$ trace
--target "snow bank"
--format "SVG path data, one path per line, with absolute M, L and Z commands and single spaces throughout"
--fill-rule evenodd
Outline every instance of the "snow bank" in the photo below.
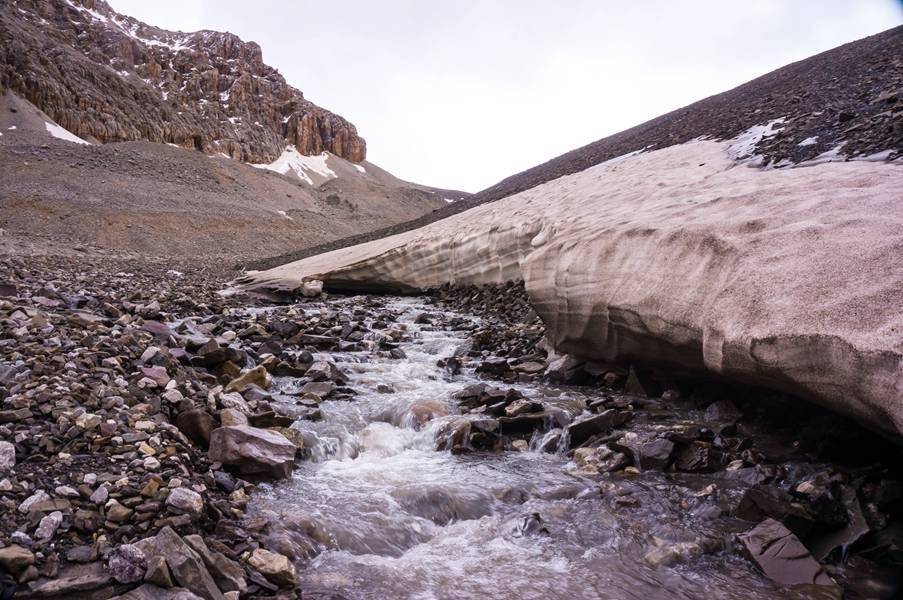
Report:
M 90 143 L 73 134 L 64 128 L 56 124 L 57 123 L 46 122 L 45 126 L 48 132 L 54 137 L 67 141 L 80 144 L 88 144 Z
M 798 394 L 885 432 L 903 435 L 903 202 L 903 167 L 869 162 L 826 163 L 811 167 L 763 170 L 739 165 L 730 157 L 750 158 L 750 146 L 701 140 L 602 164 L 406 233 L 308 258 L 248 277 L 246 287 L 295 290 L 307 279 L 322 279 L 331 288 L 413 291 L 445 284 L 480 284 L 522 279 L 553 344 L 562 351 L 599 361 L 640 361 L 692 371 L 705 371 Z

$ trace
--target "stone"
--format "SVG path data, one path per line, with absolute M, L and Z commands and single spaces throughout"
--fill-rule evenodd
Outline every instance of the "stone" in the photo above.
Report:
M 82 429 L 87 430 L 93 429 L 99 426 L 102 420 L 100 416 L 92 413 L 84 413 L 76 418 L 75 424 Z
M 161 555 L 157 555 L 150 558 L 147 562 L 147 569 L 144 577 L 144 581 L 150 584 L 166 589 L 173 587 L 173 583 L 165 557 Z
M 312 394 L 321 399 L 325 399 L 330 395 L 331 395 L 336 388 L 336 384 L 331 381 L 313 381 L 305 384 L 299 391 L 300 394 Z
M 170 491 L 165 502 L 166 506 L 174 510 L 179 513 L 184 513 L 196 517 L 200 516 L 204 509 L 204 502 L 203 497 L 198 493 L 185 487 L 178 487 Z
M 108 571 L 117 582 L 127 584 L 141 581 L 145 578 L 145 574 L 147 570 L 147 560 L 143 551 L 133 544 L 124 544 L 113 549 L 106 557 Z
M 805 584 L 833 585 L 834 582 L 794 534 L 775 519 L 766 519 L 750 531 L 739 536 L 740 540 L 750 557 L 762 570 L 770 578 L 778 584 L 786 586 Z
M 294 586 L 296 579 L 296 574 L 295 567 L 287 557 L 283 555 L 260 548 L 253 551 L 248 561 L 248 564 L 262 574 L 268 580 L 280 586 Z
M 101 505 L 106 503 L 109 497 L 109 490 L 108 486 L 104 484 L 99 486 L 90 496 L 90 501 L 98 505 Z
M 249 370 L 230 382 L 225 389 L 225 393 L 234 392 L 240 392 L 253 383 L 263 389 L 267 389 L 271 383 L 271 379 L 269 374 L 263 366 L 259 366 Z
M 266 478 L 286 478 L 290 476 L 294 466 L 296 447 L 282 435 L 271 431 L 248 426 L 230 426 L 217 428 L 212 432 L 210 446 L 208 453 L 210 460 L 233 467 L 243 476 Z
M 19 512 L 24 514 L 28 513 L 32 506 L 37 503 L 46 501 L 51 499 L 49 495 L 42 490 L 38 490 L 21 503 L 18 508 Z
M 134 511 L 131 509 L 114 500 L 110 500 L 106 508 L 106 516 L 108 520 L 117 523 L 123 523 L 128 521 L 131 517 Z
M 736 517 L 749 521 L 758 522 L 767 517 L 777 520 L 798 536 L 805 537 L 814 526 L 814 517 L 805 507 L 793 501 L 789 494 L 773 486 L 759 484 L 746 489 L 735 513 Z
M 97 562 L 81 565 L 75 565 L 61 570 L 55 578 L 42 579 L 29 583 L 29 588 L 33 596 L 39 598 L 92 598 L 91 592 L 108 586 L 114 581 L 110 574 L 102 564 Z
M 142 374 L 147 378 L 153 381 L 158 387 L 163 388 L 169 383 L 171 379 L 165 368 L 160 366 L 155 366 L 151 367 L 142 367 L 141 370 Z
M 710 443 L 701 441 L 696 441 L 689 444 L 679 444 L 674 456 L 674 464 L 677 470 L 688 472 L 712 472 L 718 470 L 722 467 L 723 454 Z
M 15 467 L 16 463 L 16 454 L 15 447 L 12 443 L 5 441 L 0 441 L 0 472 L 9 471 Z
M 168 589 L 151 583 L 146 583 L 120 596 L 116 596 L 110 600 L 203 600 L 202 597 L 184 588 L 176 587 L 172 587 Z
M 45 542 L 51 540 L 55 535 L 57 530 L 63 522 L 63 514 L 59 511 L 54 511 L 42 518 L 35 532 L 35 536 L 38 541 Z
M 230 426 L 245 425 L 249 424 L 248 418 L 245 414 L 234 408 L 227 408 L 219 411 L 220 422 L 221 426 L 226 427 Z M 209 437 L 208 439 L 208 446 L 209 444 Z
M 29 550 L 17 545 L 11 545 L 4 548 L 0 548 L 0 567 L 14 574 L 19 574 L 35 563 L 35 555 Z
M 171 527 L 166 526 L 154 537 L 141 540 L 135 543 L 150 561 L 155 555 L 164 557 L 174 582 L 206 600 L 222 600 L 223 596 L 200 556 L 186 543 L 175 532 Z
M 740 420 L 743 416 L 741 411 L 737 408 L 735 404 L 729 400 L 720 400 L 709 405 L 705 411 L 704 416 L 705 421 L 711 423 L 734 423 Z
M 639 445 L 635 450 L 641 468 L 645 470 L 663 470 L 667 468 L 670 463 L 672 454 L 674 449 L 674 443 L 667 439 L 662 438 L 658 438 Z
M 177 415 L 174 421 L 174 425 L 188 438 L 203 448 L 209 447 L 210 436 L 215 426 L 215 422 L 213 418 L 206 410 L 199 408 L 192 408 Z
M 568 425 L 565 429 L 570 441 L 570 447 L 575 448 L 595 435 L 609 432 L 614 427 L 622 424 L 630 418 L 630 414 L 625 411 L 618 411 L 614 409 L 608 409 L 599 414 L 583 418 Z
M 233 591 L 243 593 L 247 590 L 247 584 L 245 578 L 245 572 L 242 566 L 237 562 L 227 558 L 219 552 L 211 551 L 199 535 L 187 535 L 182 538 L 201 558 L 221 590 L 227 592 Z

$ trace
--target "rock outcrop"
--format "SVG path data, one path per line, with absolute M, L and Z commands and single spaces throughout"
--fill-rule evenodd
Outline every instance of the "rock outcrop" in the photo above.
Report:
M 734 163 L 728 142 L 698 141 L 607 162 L 413 231 L 305 259 L 250 276 L 244 284 L 252 288 L 296 290 L 307 280 L 324 280 L 327 289 L 411 291 L 449 284 L 482 284 L 523 280 L 535 309 L 545 323 L 549 340 L 558 350 L 594 361 L 644 363 L 771 387 L 811 399 L 887 433 L 903 435 L 903 252 L 903 171 L 898 164 L 867 162 L 831 163 L 792 169 L 756 169 Z
M 366 144 L 349 121 L 306 100 L 301 92 L 288 84 L 280 73 L 263 62 L 261 47 L 227 32 L 203 31 L 188 33 L 165 31 L 116 12 L 102 0 L 21 0 L 0 4 L 0 93 L 8 88 L 29 100 L 64 128 L 89 142 L 145 141 L 165 142 L 211 154 L 222 153 L 248 163 L 271 163 L 290 145 L 303 155 L 317 155 L 326 151 L 356 163 L 366 159 Z

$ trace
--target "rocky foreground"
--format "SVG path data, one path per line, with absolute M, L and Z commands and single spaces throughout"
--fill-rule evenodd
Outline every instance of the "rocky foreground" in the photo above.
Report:
M 0 267 L 0 551 L 3 597 L 130 598 L 180 598 L 297 597 L 296 570 L 331 543 L 311 530 L 303 537 L 245 511 L 258 483 L 290 477 L 297 461 L 309 460 L 319 442 L 290 426 L 299 419 L 320 419 L 318 404 L 325 399 L 354 401 L 355 391 L 329 354 L 352 350 L 404 359 L 398 344 L 410 335 L 377 298 L 364 298 L 351 310 L 337 310 L 317 297 L 270 309 L 248 309 L 249 299 L 215 294 L 228 274 L 210 270 L 177 270 L 133 263 L 103 264 L 46 258 L 5 258 Z M 433 327 L 465 327 L 442 307 L 483 316 L 459 351 L 441 364 L 450 374 L 474 367 L 487 381 L 456 394 L 459 418 L 427 403 L 412 414 L 417 423 L 446 418 L 436 440 L 437 451 L 470 454 L 524 451 L 540 438 L 539 450 L 565 453 L 579 474 L 600 480 L 599 491 L 624 511 L 638 506 L 642 498 L 620 488 L 645 472 L 663 471 L 672 477 L 711 478 L 695 501 L 716 519 L 723 515 L 749 522 L 742 534 L 650 546 L 644 560 L 665 569 L 707 554 L 740 553 L 778 584 L 823 597 L 876 597 L 894 592 L 903 559 L 903 488 L 898 451 L 841 419 L 801 405 L 789 412 L 779 396 L 755 390 L 653 380 L 637 370 L 600 369 L 571 357 L 547 353 L 544 331 L 519 286 L 512 287 L 439 291 L 432 298 L 437 310 L 417 318 Z M 599 399 L 572 415 L 509 388 L 512 382 L 546 381 L 600 389 Z M 290 395 L 270 383 L 277 377 L 298 378 Z M 702 415 L 695 420 L 669 421 L 670 410 Z M 729 480 L 742 489 L 739 500 L 719 490 Z

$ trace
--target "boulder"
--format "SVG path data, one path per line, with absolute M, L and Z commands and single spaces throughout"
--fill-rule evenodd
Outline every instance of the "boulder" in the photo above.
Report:
M 223 595 L 205 565 L 202 558 L 169 527 L 162 528 L 156 536 L 138 541 L 134 545 L 138 547 L 149 560 L 157 556 L 162 556 L 165 560 L 173 580 L 181 586 L 196 594 L 205 600 L 223 600 Z
M 187 535 L 182 538 L 202 559 L 207 568 L 223 592 L 235 591 L 243 593 L 247 590 L 247 584 L 245 578 L 245 571 L 241 565 L 218 552 L 210 550 L 200 535 Z
M 14 544 L 0 549 L 0 567 L 16 575 L 35 563 L 35 556 L 30 550 Z
M 777 520 L 798 536 L 805 536 L 812 528 L 814 524 L 814 517 L 805 507 L 795 501 L 785 492 L 776 487 L 760 484 L 747 489 L 742 497 L 735 514 L 739 518 L 749 521 L 758 522 L 767 517 Z
M 271 383 L 271 379 L 269 374 L 263 366 L 259 366 L 249 370 L 230 382 L 225 389 L 225 393 L 234 392 L 240 392 L 253 383 L 263 389 L 267 389 Z
M 296 579 L 296 574 L 295 567 L 286 556 L 260 548 L 254 550 L 249 559 L 248 564 L 259 572 L 270 581 L 275 584 L 282 586 L 294 586 Z
M 36 598 L 90 598 L 95 596 L 91 593 L 102 588 L 106 591 L 113 591 L 108 589 L 115 581 L 107 569 L 100 562 L 71 566 L 62 570 L 53 578 L 43 578 L 30 582 L 28 586 L 32 596 Z
M 212 432 L 208 455 L 211 460 L 235 468 L 242 476 L 265 478 L 288 478 L 293 470 L 296 447 L 282 435 L 272 431 L 241 425 L 239 426 L 220 427 Z
M 107 569 L 115 580 L 120 583 L 135 583 L 144 579 L 147 569 L 147 560 L 142 550 L 138 547 L 132 544 L 124 544 L 112 550 L 107 557 Z
M 174 586 L 171 575 L 165 559 L 162 555 L 157 555 L 147 561 L 148 565 L 144 577 L 144 581 L 155 586 L 167 589 Z
M 213 418 L 206 410 L 199 408 L 192 408 L 177 415 L 174 421 L 175 426 L 187 437 L 195 443 L 204 448 L 209 447 L 210 436 L 212 431 L 215 427 L 215 422 Z
M 200 516 L 204 509 L 204 502 L 203 497 L 198 493 L 188 488 L 181 487 L 170 490 L 165 502 L 166 506 L 178 513 L 188 514 L 194 517 Z
M 753 529 L 740 536 L 740 540 L 750 557 L 762 570 L 770 578 L 781 585 L 787 586 L 804 584 L 835 585 L 833 581 L 796 536 L 779 522 L 773 519 L 767 519 Z
M 570 447 L 574 448 L 585 442 L 590 438 L 595 435 L 608 432 L 614 427 L 625 423 L 630 417 L 630 413 L 625 411 L 619 411 L 614 409 L 610 409 L 598 414 L 583 418 L 572 423 L 565 428 L 567 434 L 570 440 Z

